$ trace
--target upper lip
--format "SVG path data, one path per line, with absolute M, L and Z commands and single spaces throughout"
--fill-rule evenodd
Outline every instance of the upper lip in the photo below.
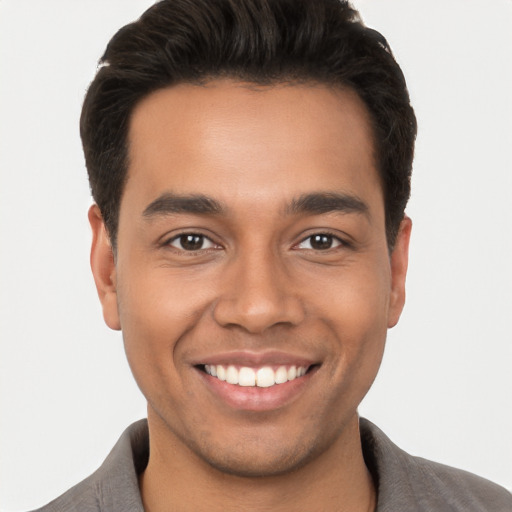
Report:
M 256 352 L 248 351 L 233 351 L 213 354 L 198 358 L 196 358 L 191 362 L 195 366 L 208 364 L 211 365 L 231 365 L 252 367 L 271 366 L 298 366 L 307 367 L 319 363 L 311 358 L 280 351 L 271 350 L 271 351 Z

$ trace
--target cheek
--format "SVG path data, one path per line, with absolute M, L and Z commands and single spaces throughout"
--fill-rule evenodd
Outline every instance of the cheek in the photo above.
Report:
M 347 392 L 364 396 L 376 376 L 383 354 L 387 331 L 390 285 L 390 273 L 385 265 L 368 264 L 341 270 L 337 276 L 325 281 L 320 288 L 322 292 L 317 294 L 316 309 L 313 315 L 323 320 L 332 335 L 332 351 L 335 355 L 331 370 L 333 381 Z
M 194 279 L 186 278 L 180 273 L 175 270 L 145 262 L 131 261 L 124 265 L 119 265 L 118 278 L 118 305 L 122 328 L 127 334 L 138 332 L 148 342 L 165 339 L 168 345 L 174 343 L 180 332 L 188 329 L 196 323 L 211 300 L 211 289 L 205 285 L 205 280 L 198 277 Z
M 126 356 L 135 380 L 150 407 L 161 418 L 173 418 L 171 428 L 175 432 L 181 431 L 185 428 L 182 421 L 186 418 L 190 422 L 199 425 L 201 419 L 198 413 L 190 410 L 190 404 L 197 403 L 197 397 L 193 397 L 193 392 L 187 384 L 188 375 L 187 368 L 180 362 L 183 349 L 181 340 L 193 329 L 200 314 L 196 312 L 198 300 L 188 294 L 179 294 L 165 286 L 165 281 L 158 279 L 156 283 L 147 278 L 142 281 L 130 280 L 130 287 L 120 287 L 119 308 Z M 176 410 L 182 411 L 180 415 L 174 414 Z
M 369 333 L 375 330 L 386 330 L 390 296 L 390 274 L 389 265 L 383 264 L 376 257 L 367 262 L 363 261 L 346 267 L 334 268 L 331 272 L 317 277 L 315 288 L 310 286 L 311 303 L 315 308 L 314 316 L 324 317 L 341 336 L 344 332 L 363 335 L 365 331 Z
M 158 269 L 138 273 L 121 267 L 118 273 L 118 307 L 127 358 L 135 378 L 144 393 L 149 386 L 159 388 L 166 387 L 165 381 L 170 381 L 172 386 L 179 385 L 178 373 L 182 370 L 179 365 L 179 354 L 183 338 L 198 322 L 207 307 L 210 298 L 195 287 L 177 286 L 175 280 L 171 279 L 165 269 Z M 122 278 L 129 275 L 129 280 Z

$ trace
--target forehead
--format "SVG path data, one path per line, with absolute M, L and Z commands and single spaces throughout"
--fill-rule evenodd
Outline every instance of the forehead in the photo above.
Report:
M 165 192 L 209 194 L 228 204 L 237 200 L 269 202 L 317 190 L 341 192 L 359 196 L 363 193 L 378 196 L 368 199 L 382 201 L 381 187 L 376 170 L 372 132 L 367 109 L 356 93 L 349 89 L 332 88 L 321 85 L 283 85 L 262 87 L 218 79 L 203 86 L 183 84 L 160 90 L 145 98 L 133 111 L 129 134 L 129 169 L 125 195 L 140 201 L 136 206 L 142 212 L 147 203 Z

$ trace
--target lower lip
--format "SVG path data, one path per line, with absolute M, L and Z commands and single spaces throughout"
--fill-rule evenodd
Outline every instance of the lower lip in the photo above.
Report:
M 281 408 L 296 399 L 301 393 L 310 381 L 313 373 L 316 368 L 314 368 L 305 375 L 288 382 L 267 387 L 247 387 L 230 384 L 217 378 L 213 377 L 198 369 L 197 370 L 204 382 L 213 394 L 219 398 L 226 404 L 234 409 L 249 411 L 269 411 Z

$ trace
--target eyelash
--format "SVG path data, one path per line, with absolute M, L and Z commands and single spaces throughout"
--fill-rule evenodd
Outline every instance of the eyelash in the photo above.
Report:
M 183 232 L 173 237 L 165 242 L 164 245 L 180 251 L 192 254 L 202 251 L 207 251 L 219 249 L 221 246 L 217 244 L 209 237 L 200 233 L 194 232 Z M 309 240 L 309 247 L 308 247 L 302 249 L 318 252 L 325 252 L 342 247 L 351 247 L 350 243 L 342 239 L 338 236 L 327 231 L 323 231 L 321 232 L 313 233 L 304 238 L 292 248 L 298 250 L 300 246 Z M 315 237 L 326 237 L 330 238 L 331 246 L 323 249 L 315 248 L 312 245 L 311 240 Z M 195 249 L 191 248 L 187 249 L 183 247 L 184 237 L 192 238 L 193 237 L 200 238 L 200 246 Z M 205 241 L 209 243 L 211 247 L 203 247 Z M 180 243 L 181 247 L 177 247 L 172 244 L 176 242 Z
M 328 231 L 322 231 L 313 233 L 302 239 L 294 248 L 299 246 L 303 244 L 309 240 L 310 247 L 305 249 L 317 252 L 326 252 L 337 249 L 341 247 L 351 247 L 351 244 L 337 235 Z M 329 237 L 332 241 L 332 243 L 337 245 L 329 247 L 325 249 L 316 249 L 313 247 L 311 247 L 311 240 L 315 237 Z
M 208 251 L 212 249 L 218 249 L 220 246 L 214 242 L 211 238 L 201 233 L 193 232 L 183 232 L 173 237 L 165 242 L 164 245 L 183 252 L 192 253 L 196 253 L 200 251 Z M 206 248 L 202 247 L 195 249 L 187 249 L 183 247 L 183 242 L 185 237 L 196 237 L 201 239 L 201 246 L 206 242 L 209 242 L 211 246 Z M 180 242 L 181 238 L 181 247 L 177 247 L 172 244 L 175 242 Z

